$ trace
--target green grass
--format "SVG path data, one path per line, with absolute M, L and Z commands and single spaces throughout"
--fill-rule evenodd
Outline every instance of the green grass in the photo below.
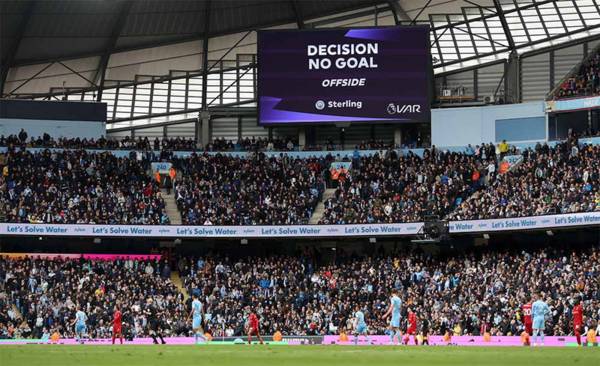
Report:
M 84 366 L 107 365 L 144 366 L 163 365 L 167 366 L 204 365 L 260 366 L 265 365 L 287 366 L 292 365 L 326 366 L 337 365 L 351 366 L 360 365 L 396 365 L 409 366 L 430 365 L 439 366 L 462 365 L 485 365 L 568 366 L 600 365 L 600 348 L 568 348 L 466 347 L 438 346 L 427 347 L 377 346 L 265 346 L 254 345 L 220 346 L 216 345 L 196 346 L 134 346 L 130 345 L 122 346 L 17 345 L 17 346 L 0 346 L 0 366 Z

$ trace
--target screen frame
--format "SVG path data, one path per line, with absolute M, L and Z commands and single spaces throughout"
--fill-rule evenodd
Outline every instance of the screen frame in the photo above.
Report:
M 306 122 L 262 122 L 260 101 L 261 91 L 261 82 L 262 64 L 259 59 L 261 55 L 260 50 L 261 35 L 267 33 L 296 33 L 300 32 L 304 33 L 328 31 L 339 31 L 355 29 L 374 29 L 397 28 L 411 29 L 418 28 L 423 28 L 427 30 L 427 34 L 431 35 L 431 27 L 427 24 L 417 24 L 413 25 L 370 26 L 348 27 L 313 28 L 307 29 L 263 29 L 257 30 L 257 46 L 256 61 L 257 65 L 256 90 L 256 98 L 257 112 L 256 114 L 257 126 L 266 127 L 299 126 L 298 127 L 347 124 L 356 124 L 399 125 L 431 123 L 431 112 L 434 86 L 433 88 L 434 77 L 430 37 L 426 43 L 426 50 L 429 56 L 427 62 L 426 79 L 427 89 L 426 93 L 428 98 L 429 112 L 426 119 L 417 119 L 409 121 L 395 120 L 350 121 L 343 122 L 327 121 L 329 120 Z

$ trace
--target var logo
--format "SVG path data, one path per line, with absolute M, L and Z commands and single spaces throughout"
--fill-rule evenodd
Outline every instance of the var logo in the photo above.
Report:
M 417 104 L 408 104 L 400 105 L 392 103 L 389 103 L 387 107 L 386 108 L 388 114 L 395 114 L 416 113 L 420 113 L 421 105 Z

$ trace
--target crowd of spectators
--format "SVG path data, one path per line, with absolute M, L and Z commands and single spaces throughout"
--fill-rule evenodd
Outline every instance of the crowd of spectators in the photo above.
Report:
M 301 149 L 303 151 L 329 151 L 342 150 L 345 148 L 341 144 L 334 142 L 334 139 L 328 139 L 322 144 L 308 144 L 303 146 L 299 146 L 298 140 L 292 137 L 278 138 L 263 138 L 247 137 L 235 142 L 222 138 L 218 138 L 212 141 L 210 145 L 207 145 L 206 151 L 293 151 Z M 371 139 L 369 140 L 364 140 L 354 146 L 354 149 L 361 150 L 370 150 L 391 149 L 396 147 L 393 141 L 387 141 L 380 139 Z
M 193 225 L 224 225 L 307 224 L 324 191 L 323 170 L 329 167 L 329 158 L 298 159 L 287 156 L 270 157 L 261 152 L 242 157 L 224 155 L 194 154 L 188 158 L 173 158 L 173 163 L 182 178 L 177 180 L 174 188 L 177 204 L 182 216 L 182 223 Z
M 377 154 L 371 156 L 355 157 L 352 162 L 352 169 L 348 174 L 344 174 L 338 178 L 339 184 L 334 196 L 324 202 L 325 210 L 320 224 L 388 223 L 421 221 L 426 216 L 444 217 L 481 184 L 479 175 L 475 176 L 474 172 L 485 171 L 488 165 L 495 165 L 496 159 L 494 145 L 482 145 L 470 153 L 441 152 L 434 148 L 425 151 L 422 158 L 412 153 L 405 156 L 398 155 L 396 151 L 390 150 L 383 155 Z
M 600 95 L 600 51 L 583 63 L 576 74 L 564 81 L 555 93 L 555 98 L 559 99 L 573 97 Z
M 489 144 L 474 147 L 468 146 L 464 152 L 442 152 L 434 147 L 425 151 L 422 158 L 410 153 L 403 156 L 392 150 L 382 154 L 352 158 L 352 168 L 338 177 L 338 185 L 333 196 L 325 200 L 321 224 L 389 223 L 422 221 L 428 216 L 458 220 L 502 218 L 583 212 L 600 211 L 600 146 L 580 144 L 573 135 L 568 141 L 552 146 L 538 144 L 535 148 L 518 151 L 503 141 L 496 146 Z M 523 158 L 514 165 L 506 168 L 503 158 L 509 155 L 517 155 Z
M 0 315 L 0 338 L 38 338 L 57 332 L 63 337 L 74 337 L 74 315 L 78 304 L 88 317 L 88 332 L 90 338 L 109 338 L 111 334 L 111 323 L 114 306 L 118 303 L 123 313 L 123 321 L 126 325 L 126 334 L 127 338 L 149 336 L 149 317 L 157 321 L 160 327 L 165 329 L 168 335 L 186 335 L 189 328 L 186 319 L 189 310 L 184 301 L 184 297 L 170 280 L 170 268 L 166 262 L 135 260 L 101 261 L 64 259 L 14 258 L 0 258 L 0 304 L 7 304 L 7 316 Z
M 372 139 L 370 140 L 364 140 L 355 146 L 355 149 L 362 150 L 378 150 L 385 149 L 383 150 L 392 149 L 396 147 L 393 140 L 386 141 L 381 139 L 377 140 L 378 139 Z
M 0 165 L 2 172 L 0 179 L 0 216 L 3 222 L 30 223 L 99 224 L 167 224 L 171 222 L 165 211 L 165 203 L 157 183 L 150 175 L 150 161 L 143 156 L 132 158 L 119 158 L 107 152 L 99 153 L 91 153 L 85 150 L 74 150 L 52 151 L 47 149 L 35 152 L 13 148 L 9 148 L 5 154 L 0 154 Z
M 264 138 L 262 137 L 245 137 L 234 143 L 232 140 L 227 140 L 224 138 L 219 138 L 215 139 L 207 146 L 206 151 L 293 151 L 298 149 L 298 142 L 295 138 L 287 137 Z
M 253 138 L 244 138 L 238 141 L 238 145 L 240 146 L 242 151 L 293 151 L 298 149 L 298 141 L 296 138 L 288 137 L 264 138 Z
M 371 155 L 361 154 L 357 148 L 351 159 L 351 169 L 332 178 L 330 164 L 340 156 L 294 158 L 286 155 L 268 156 L 262 152 L 250 152 L 246 157 L 224 154 L 193 153 L 187 156 L 176 156 L 165 149 L 159 154 L 133 152 L 123 158 L 108 152 L 95 152 L 83 149 L 47 150 L 23 150 L 9 138 L 7 151 L 0 154 L 0 218 L 6 222 L 53 223 L 158 224 L 170 224 L 158 183 L 152 176 L 151 161 L 171 161 L 178 174 L 174 184 L 176 201 L 185 225 L 211 225 L 308 224 L 326 186 L 336 187 L 333 196 L 326 199 L 320 224 L 341 224 L 418 222 L 429 216 L 458 220 L 501 218 L 596 211 L 600 211 L 600 146 L 580 144 L 575 136 L 552 147 L 545 144 L 519 151 L 504 141 L 495 146 L 491 143 L 467 148 L 462 152 L 441 151 L 433 147 L 424 151 L 422 156 L 390 149 Z M 504 172 L 502 157 L 519 154 L 520 160 Z
M 158 151 L 162 150 L 179 151 L 188 151 L 197 150 L 196 144 L 194 140 L 180 137 L 176 137 L 150 140 L 148 137 L 141 137 L 135 138 L 126 136 L 121 139 L 107 139 L 103 136 L 97 139 L 91 138 L 73 138 L 61 137 L 56 139 L 46 133 L 41 136 L 29 138 L 27 132 L 22 129 L 18 135 L 0 136 L 0 146 L 12 146 L 42 148 L 86 149 L 119 150 L 137 150 L 146 151 L 151 150 Z
M 312 143 L 314 144 L 307 143 L 302 147 L 302 151 L 330 151 L 341 150 L 342 148 L 340 144 L 336 144 L 332 138 L 327 138 L 322 144 Z
M 272 151 L 293 151 L 298 149 L 298 141 L 290 137 L 282 138 L 276 138 L 246 137 L 235 142 L 224 138 L 216 138 L 204 147 L 192 138 L 174 137 L 160 139 L 157 137 L 152 140 L 147 137 L 132 137 L 126 136 L 120 139 L 107 139 L 103 136 L 97 139 L 91 138 L 73 138 L 61 137 L 56 139 L 46 133 L 37 137 L 29 137 L 27 132 L 23 129 L 16 135 L 0 136 L 0 146 L 18 146 L 50 148 L 85 149 L 125 150 L 158 151 L 164 150 L 173 151 Z
M 393 141 L 388 141 L 371 139 L 369 140 L 363 140 L 359 143 L 353 146 L 355 150 L 383 150 L 392 149 L 397 147 Z M 329 151 L 342 150 L 345 148 L 344 145 L 335 143 L 333 139 L 328 139 L 322 144 L 316 144 L 306 145 L 301 149 L 304 151 Z
M 297 138 L 289 137 L 276 137 L 272 138 L 262 137 L 245 137 L 236 141 L 218 137 L 214 139 L 205 146 L 191 138 L 177 137 L 148 139 L 148 137 L 135 137 L 126 136 L 119 139 L 107 139 L 103 136 L 99 138 L 69 138 L 65 137 L 55 138 L 46 133 L 41 136 L 29 137 L 28 133 L 23 129 L 17 135 L 0 136 L 0 146 L 13 146 L 41 148 L 94 149 L 113 150 L 120 150 L 159 151 L 163 150 L 174 151 L 218 152 L 233 151 L 296 151 L 300 149 L 304 151 L 333 151 L 343 149 L 341 145 L 329 139 L 322 145 L 318 144 L 312 145 L 299 146 Z M 353 148 L 359 150 L 372 150 L 389 149 L 397 147 L 393 141 L 371 139 L 362 141 Z
M 491 174 L 488 182 L 477 190 L 454 211 L 449 215 L 450 219 L 458 220 L 517 217 L 583 212 L 600 211 L 600 146 L 586 145 L 578 145 L 575 138 L 551 148 L 546 145 L 538 144 L 535 149 L 528 149 L 522 152 L 523 160 L 505 174 Z
M 314 249 L 295 256 L 287 255 L 233 258 L 219 256 L 181 257 L 177 265 L 188 294 L 197 294 L 203 303 L 205 330 L 214 337 L 243 335 L 249 309 L 256 312 L 261 320 L 260 326 L 262 334 L 311 335 L 350 333 L 352 329 L 352 315 L 357 305 L 364 310 L 370 334 L 386 334 L 388 322 L 381 318 L 389 306 L 390 290 L 397 289 L 402 300 L 402 318 L 406 319 L 408 308 L 417 313 L 419 325 L 428 320 L 431 334 L 478 335 L 488 332 L 492 335 L 519 335 L 524 329 L 522 307 L 534 292 L 541 291 L 552 312 L 546 323 L 546 335 L 572 335 L 572 307 L 577 299 L 582 298 L 585 326 L 596 328 L 600 319 L 600 249 L 597 245 L 578 248 L 548 247 L 540 249 L 484 250 L 438 255 L 415 252 L 386 253 L 379 251 L 366 256 L 340 254 L 335 261 L 324 261 Z M 64 336 L 73 336 L 72 320 L 78 303 L 89 316 L 88 330 L 92 338 L 107 338 L 110 333 L 110 321 L 115 303 L 121 304 L 127 337 L 148 336 L 151 318 L 165 336 L 190 335 L 190 322 L 186 320 L 190 304 L 169 279 L 171 268 L 164 262 L 122 260 L 109 262 L 78 260 L 1 258 L 0 263 L 0 306 L 7 311 L 0 314 L 0 337 L 35 337 L 57 330 Z

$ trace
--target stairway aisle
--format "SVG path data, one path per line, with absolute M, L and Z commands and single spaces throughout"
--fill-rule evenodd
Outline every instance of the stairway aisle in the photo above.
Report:
M 171 274 L 170 278 L 173 284 L 176 286 L 180 293 L 184 294 L 184 301 L 188 301 L 189 295 L 186 289 L 180 276 L 178 271 L 172 271 Z
M 166 207 L 166 212 L 170 219 L 172 225 L 181 225 L 181 215 L 177 207 L 174 191 L 172 190 L 170 195 L 166 194 L 166 189 L 162 189 L 162 195 L 165 201 Z
M 15 318 L 18 319 L 23 319 L 23 317 L 21 313 L 15 304 L 12 304 L 12 308 L 15 313 Z
M 322 200 L 320 201 L 316 207 L 314 212 L 309 221 L 309 224 L 314 225 L 318 224 L 318 223 L 321 219 L 325 211 L 324 202 L 335 195 L 335 188 L 327 188 L 323 194 Z

